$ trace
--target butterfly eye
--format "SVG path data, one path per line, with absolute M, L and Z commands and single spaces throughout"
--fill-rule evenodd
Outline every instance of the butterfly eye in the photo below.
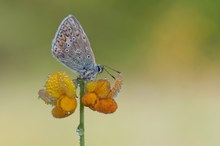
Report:
M 103 71 L 103 67 L 99 65 L 97 67 L 98 72 L 101 73 Z

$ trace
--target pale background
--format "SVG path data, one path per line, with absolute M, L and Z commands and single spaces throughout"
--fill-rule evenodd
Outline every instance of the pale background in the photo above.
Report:
M 0 146 L 77 146 L 79 141 L 75 132 L 79 119 L 78 110 L 68 118 L 62 119 L 54 119 L 50 113 L 51 107 L 38 99 L 37 92 L 44 84 L 48 74 L 57 71 L 65 71 L 73 78 L 77 77 L 73 73 L 55 60 L 50 54 L 51 42 L 62 19 L 69 14 L 74 14 L 81 23 L 89 38 L 98 63 L 108 65 L 123 72 L 124 76 L 124 86 L 117 100 L 119 107 L 116 113 L 109 115 L 100 114 L 87 109 L 85 114 L 86 146 L 139 146 L 220 146 L 220 30 L 220 0 L 209 0 L 178 1 L 170 0 L 165 1 L 141 0 L 134 1 L 122 0 L 86 0 L 82 1 L 72 0 L 0 0 L 0 109 Z M 105 74 L 99 78 L 109 75 Z

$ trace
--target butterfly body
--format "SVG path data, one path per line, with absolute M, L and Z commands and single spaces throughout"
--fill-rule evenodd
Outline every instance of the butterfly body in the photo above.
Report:
M 94 55 L 90 45 L 90 43 L 82 27 L 79 22 L 74 16 L 70 15 L 69 15 L 62 21 L 57 31 L 54 39 L 52 43 L 52 50 L 51 50 L 54 57 L 60 62 L 75 72 L 78 73 L 80 78 L 85 78 L 89 80 L 91 80 L 95 78 L 97 74 L 103 71 L 103 66 L 98 64 L 96 64 Z

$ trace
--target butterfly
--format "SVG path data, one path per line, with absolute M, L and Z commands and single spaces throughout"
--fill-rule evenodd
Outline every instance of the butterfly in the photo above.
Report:
M 87 36 L 78 20 L 73 16 L 69 15 L 62 21 L 56 33 L 52 43 L 52 55 L 60 62 L 64 65 L 72 70 L 73 72 L 78 73 L 79 77 L 80 78 L 84 78 L 88 80 L 93 80 L 96 76 L 98 74 L 102 72 L 104 68 L 101 64 L 96 64 L 95 58 Z

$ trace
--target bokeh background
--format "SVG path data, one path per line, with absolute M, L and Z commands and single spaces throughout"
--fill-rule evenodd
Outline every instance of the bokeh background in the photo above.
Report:
M 86 109 L 85 117 L 86 141 L 86 146 L 97 146 L 101 145 L 110 146 L 114 145 L 127 146 L 147 145 L 154 146 L 220 146 L 220 30 L 220 0 L 194 0 L 190 1 L 176 0 L 139 0 L 135 1 L 121 0 L 82 0 L 46 0 L 0 0 L 0 101 L 0 146 L 7 146 L 51 146 L 77 146 L 79 141 L 75 131 L 79 121 L 79 115 L 78 110 L 70 117 L 63 119 L 54 119 L 50 113 L 51 107 L 38 98 L 38 91 L 44 84 L 48 74 L 57 71 L 66 71 L 73 79 L 77 76 L 52 57 L 50 52 L 52 39 L 60 22 L 69 14 L 74 14 L 81 23 L 89 38 L 98 63 L 108 65 L 123 72 L 124 78 L 124 86 L 117 100 L 119 107 L 116 113 L 109 115 L 102 114 Z M 100 78 L 104 76 L 111 78 L 105 72 Z

